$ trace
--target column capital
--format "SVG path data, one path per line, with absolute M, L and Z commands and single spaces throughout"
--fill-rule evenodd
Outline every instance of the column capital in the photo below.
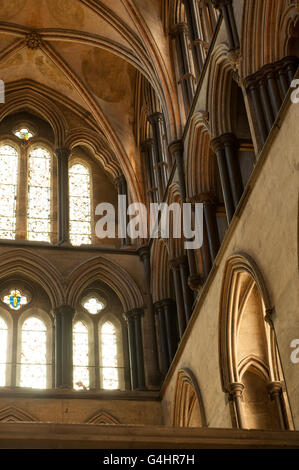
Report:
M 183 140 L 179 139 L 181 140 L 176 140 L 169 144 L 169 151 L 173 156 L 177 156 L 177 154 L 181 154 L 179 156 L 183 157 L 184 151 L 184 144 Z
M 211 142 L 212 149 L 216 152 L 223 149 L 228 146 L 237 149 L 241 146 L 235 134 L 231 133 L 226 133 L 213 139 Z
M 71 154 L 71 149 L 70 149 L 66 147 L 62 147 L 55 149 L 55 155 L 56 155 L 58 159 L 64 160 L 68 160 Z
M 214 204 L 218 204 L 218 200 L 217 196 L 213 193 L 212 192 L 208 192 L 206 193 L 202 193 L 195 195 L 192 197 L 188 199 L 188 202 L 195 204 L 196 203 L 203 203 Z
M 141 143 L 141 152 L 145 152 L 149 150 L 154 144 L 154 140 L 153 138 L 149 138 L 145 140 Z
M 275 396 L 276 395 L 280 395 L 285 389 L 285 384 L 282 382 L 275 381 L 268 384 L 267 388 L 272 400 Z
M 232 4 L 232 0 L 211 0 L 211 1 L 213 5 L 216 9 L 220 9 L 224 6 L 230 5 Z
M 186 256 L 183 255 L 174 259 L 170 260 L 170 267 L 174 270 L 179 270 L 179 269 L 181 265 L 185 265 L 187 264 L 187 260 Z
M 126 179 L 124 175 L 122 174 L 120 175 L 118 175 L 114 180 L 115 185 L 118 187 L 118 186 L 124 184 L 122 183 L 126 183 Z
M 141 318 L 144 316 L 144 312 L 143 309 L 139 308 L 135 308 L 130 311 L 125 313 L 124 315 L 127 320 Z
M 143 246 L 138 249 L 138 254 L 142 261 L 146 258 L 150 258 L 151 254 L 151 251 L 149 246 L 147 245 L 145 246 Z
M 149 122 L 153 125 L 153 124 L 157 124 L 157 123 L 165 121 L 164 120 L 164 118 L 163 113 L 159 112 L 155 112 L 151 114 L 148 117 Z
M 75 314 L 75 310 L 72 306 L 68 305 L 62 305 L 58 307 L 57 307 L 54 309 L 53 310 L 55 317 L 67 315 L 66 316 L 72 317 L 72 320 Z
M 189 30 L 188 25 L 187 23 L 183 22 L 179 23 L 178 23 L 172 26 L 170 33 L 173 36 L 184 33 L 188 33 Z
M 189 276 L 188 279 L 188 284 L 190 288 L 192 291 L 196 291 L 200 289 L 203 285 L 203 281 L 201 276 L 198 274 L 194 274 L 196 275 Z
M 244 384 L 240 383 L 231 383 L 229 387 L 229 392 L 231 397 L 234 398 L 238 397 L 241 398 L 243 394 L 243 392 L 245 388 Z

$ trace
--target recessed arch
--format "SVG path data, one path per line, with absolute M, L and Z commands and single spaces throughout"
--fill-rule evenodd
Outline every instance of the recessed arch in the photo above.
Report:
M 178 427 L 207 427 L 207 423 L 205 413 L 203 402 L 199 387 L 196 379 L 193 373 L 188 369 L 183 369 L 179 371 L 176 384 L 173 417 L 173 426 Z
M 117 265 L 106 259 L 101 257 L 97 257 L 87 262 L 82 264 L 71 273 L 67 280 L 68 287 L 66 294 L 66 300 L 69 305 L 75 306 L 81 293 L 93 282 L 96 280 L 100 280 L 109 285 L 115 292 L 118 296 L 122 304 L 125 313 L 137 308 L 142 308 L 144 304 L 142 295 L 138 286 L 131 276 L 119 265 Z

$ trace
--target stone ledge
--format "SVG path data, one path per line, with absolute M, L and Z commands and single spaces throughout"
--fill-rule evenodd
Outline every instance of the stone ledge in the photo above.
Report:
M 157 426 L 129 426 L 53 424 L 43 423 L 0 423 L 0 449 L 262 449 L 299 449 L 299 432 L 263 431 L 249 430 L 181 428 L 173 428 Z

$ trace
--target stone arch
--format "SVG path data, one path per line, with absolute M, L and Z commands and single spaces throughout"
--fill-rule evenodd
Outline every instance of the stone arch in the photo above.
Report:
M 230 105 L 232 89 L 233 71 L 232 66 L 227 57 L 228 51 L 228 45 L 225 43 L 221 43 L 214 51 L 211 60 L 209 75 L 209 81 L 210 85 L 207 99 L 208 101 L 208 111 L 210 118 L 210 122 L 211 138 L 219 137 L 220 135 L 232 132 L 232 125 L 230 111 Z
M 47 294 L 51 303 L 52 309 L 64 303 L 63 283 L 61 273 L 48 261 L 42 257 L 24 249 L 16 249 L 3 253 L 0 257 L 0 281 L 12 275 L 20 275 L 32 280 L 43 288 Z
M 86 421 L 86 424 L 101 425 L 117 425 L 121 424 L 118 419 L 117 419 L 112 415 L 109 413 L 105 411 L 101 410 L 93 415 L 93 416 Z
M 41 89 L 41 87 L 33 82 L 27 80 L 19 82 L 14 86 L 13 90 L 7 89 L 7 100 L 0 113 L 0 120 L 13 113 L 24 110 L 32 111 L 47 121 L 51 126 L 53 130 L 57 147 L 63 146 L 65 139 L 65 133 L 68 128 L 67 122 L 61 112 L 54 103 L 53 99 L 51 99 L 51 94 L 50 90 Z
M 219 179 L 219 174 L 216 157 L 211 147 L 211 141 L 210 130 L 208 124 L 208 113 L 198 112 L 192 117 L 186 151 L 186 175 L 187 197 L 191 199 L 195 196 L 205 193 L 212 193 L 218 196 L 220 201 L 223 199 L 222 191 Z
M 220 309 L 219 347 L 220 355 L 220 371 L 223 390 L 232 398 L 230 402 L 233 425 L 239 427 L 270 429 L 288 429 L 292 426 L 282 369 L 280 363 L 276 338 L 271 316 L 274 310 L 271 301 L 270 296 L 261 272 L 255 262 L 247 254 L 241 253 L 229 258 L 225 268 L 221 294 Z
M 96 257 L 82 264 L 73 271 L 69 276 L 67 280 L 67 289 L 66 296 L 67 304 L 70 305 L 75 306 L 82 291 L 95 280 L 99 279 L 109 285 L 115 292 L 118 296 L 123 306 L 124 312 L 127 312 L 136 309 L 143 308 L 144 304 L 143 298 L 140 290 L 136 283 L 129 273 L 120 266 L 113 263 L 111 261 L 101 257 Z
M 201 394 L 197 381 L 192 372 L 187 369 L 181 369 L 178 374 L 176 386 L 173 417 L 173 426 L 178 427 L 207 427 L 206 417 Z
M 242 31 L 241 40 L 241 53 L 242 59 L 241 74 L 244 78 L 260 70 L 264 65 L 275 62 L 288 55 L 288 43 L 292 33 L 292 28 L 296 22 L 299 14 L 297 2 L 292 2 L 288 0 L 265 0 L 261 2 L 260 0 L 246 0 L 244 6 Z
M 168 249 L 167 245 L 165 241 L 160 239 L 155 239 L 153 245 L 151 255 L 152 276 L 152 281 L 153 303 L 166 299 L 171 298 L 170 283 L 170 261 Z
M 37 422 L 38 420 L 30 414 L 29 413 L 22 410 L 13 406 L 9 406 L 0 410 L 0 423 L 24 422 Z

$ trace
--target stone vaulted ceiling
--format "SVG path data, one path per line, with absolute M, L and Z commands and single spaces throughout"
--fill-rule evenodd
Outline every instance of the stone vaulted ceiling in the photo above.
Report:
M 0 78 L 5 82 L 8 100 L 11 93 L 18 92 L 18 98 L 21 103 L 33 88 L 37 94 L 47 97 L 51 101 L 67 103 L 72 108 L 79 107 L 94 121 L 93 130 L 102 134 L 113 151 L 120 167 L 131 184 L 134 198 L 140 196 L 138 185 L 140 178 L 139 161 L 133 132 L 133 128 L 137 73 L 141 72 L 151 83 L 162 103 L 168 110 L 168 120 L 175 136 L 176 105 L 173 99 L 174 83 L 167 40 L 164 34 L 160 16 L 161 5 L 159 0 L 16 0 L 0 0 Z

